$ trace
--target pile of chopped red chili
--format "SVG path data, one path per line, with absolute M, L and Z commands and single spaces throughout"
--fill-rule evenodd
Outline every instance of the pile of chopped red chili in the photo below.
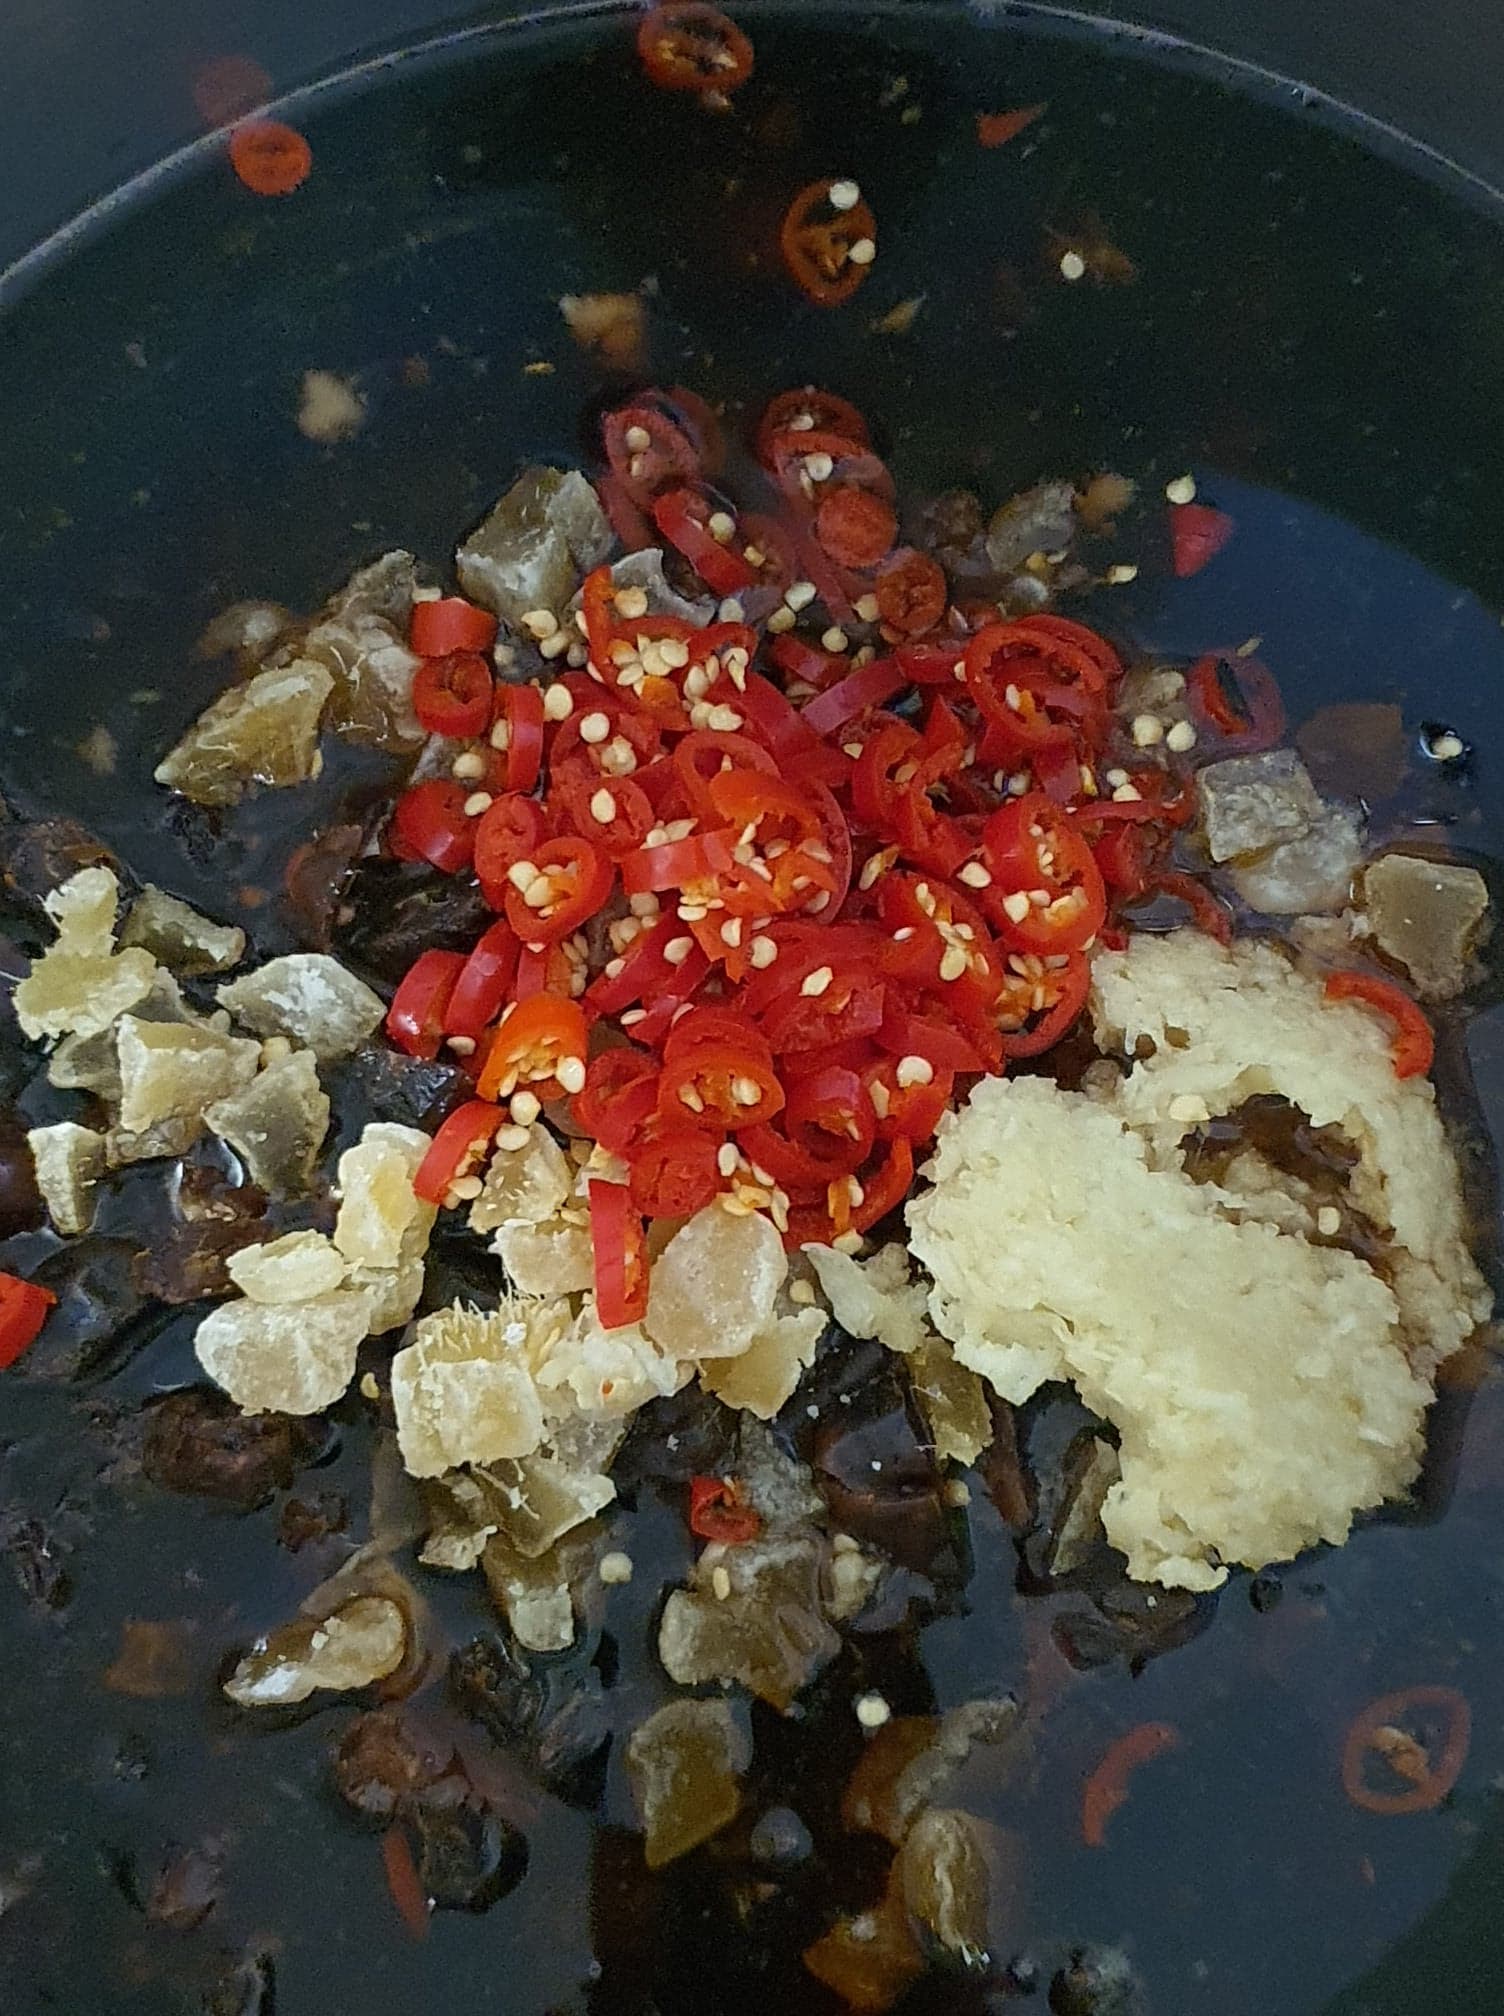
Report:
M 476 1094 L 438 1134 L 418 1184 L 436 1202 L 451 1196 L 504 1128 L 532 1125 L 545 1106 L 622 1161 L 625 1182 L 596 1181 L 590 1198 L 600 1316 L 609 1326 L 640 1316 L 647 1292 L 645 1220 L 686 1218 L 721 1194 L 771 1216 L 788 1242 L 852 1242 L 905 1199 L 921 1149 L 977 1076 L 1047 1051 L 1073 1026 L 1088 993 L 1088 947 L 1116 932 L 1116 906 L 1167 889 L 1220 933 L 1227 918 L 1198 882 L 1166 866 L 1173 835 L 1195 806 L 1188 773 L 1134 749 L 1113 711 L 1123 665 L 1111 643 L 1055 613 L 1004 618 L 995 605 L 956 607 L 934 559 L 902 544 L 895 487 L 859 412 L 834 395 L 797 390 L 772 401 L 753 437 L 766 508 L 744 513 L 712 486 L 721 451 L 715 418 L 689 393 L 647 393 L 605 419 L 601 499 L 628 550 L 659 546 L 719 601 L 715 622 L 649 613 L 647 593 L 600 568 L 587 577 L 559 674 L 547 684 L 497 682 L 490 668 L 495 619 L 456 597 L 416 605 L 410 641 L 423 658 L 413 697 L 423 726 L 464 746 L 454 774 L 413 784 L 394 807 L 391 851 L 475 878 L 498 918 L 470 952 L 426 951 L 400 985 L 387 1027 L 415 1055 L 447 1047 L 473 1066 Z

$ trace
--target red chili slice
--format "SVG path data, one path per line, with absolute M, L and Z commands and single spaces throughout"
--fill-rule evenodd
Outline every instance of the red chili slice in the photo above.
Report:
M 1277 682 L 1259 659 L 1225 652 L 1210 652 L 1198 659 L 1187 674 L 1187 693 L 1202 738 L 1216 740 L 1218 754 L 1252 753 L 1279 745 L 1285 736 L 1285 709 Z
M 714 1135 L 693 1127 L 667 1123 L 649 1124 L 622 1152 L 628 1160 L 630 1193 L 635 1206 L 650 1218 L 686 1219 L 708 1205 L 722 1188 L 717 1159 L 718 1144 Z
M 456 1180 L 472 1173 L 483 1159 L 505 1116 L 499 1106 L 478 1100 L 470 1100 L 451 1113 L 433 1137 L 412 1182 L 415 1195 L 428 1203 L 441 1204 Z
M 450 779 L 431 778 L 409 787 L 396 801 L 388 836 L 389 850 L 400 858 L 425 860 L 445 874 L 456 874 L 470 865 L 475 849 L 478 823 L 463 810 L 469 796 L 464 787 Z
M 615 859 L 638 850 L 658 819 L 654 806 L 635 777 L 605 778 L 589 764 L 573 759 L 553 766 L 551 778 L 552 793 L 562 804 L 577 832 Z
M 496 1018 L 506 1002 L 518 966 L 519 942 L 508 921 L 500 919 L 486 930 L 467 957 L 452 992 L 445 1015 L 445 1034 L 477 1039 Z
M 823 550 L 838 566 L 863 570 L 873 568 L 891 551 L 897 534 L 897 516 L 890 504 L 882 498 L 851 484 L 831 488 L 821 499 L 815 516 L 815 533 Z
M 895 1058 L 920 1056 L 938 1070 L 981 1072 L 985 1067 L 983 1058 L 967 1034 L 952 1024 L 914 1013 L 890 1001 L 878 1037 L 880 1045 Z
M 728 767 L 777 776 L 777 765 L 771 753 L 748 736 L 739 733 L 710 730 L 693 730 L 684 736 L 674 749 L 672 761 L 682 780 L 687 798 L 697 818 L 716 817 L 709 790 L 712 780 Z
M 944 572 L 933 558 L 907 547 L 893 554 L 880 569 L 874 591 L 881 621 L 891 631 L 905 637 L 920 637 L 937 626 L 944 616 L 948 601 L 948 588 Z
M 1232 919 L 1227 909 L 1197 877 L 1180 872 L 1160 869 L 1150 879 L 1145 894 L 1165 894 L 1186 905 L 1196 926 L 1224 945 L 1230 942 L 1232 934 Z
M 1172 553 L 1172 570 L 1177 579 L 1186 579 L 1202 571 L 1228 544 L 1237 528 L 1229 516 L 1207 505 L 1191 503 L 1171 506 L 1168 512 Z
M 952 1100 L 956 1075 L 951 1069 L 931 1067 L 932 1076 L 926 1080 L 906 1076 L 902 1083 L 899 1076 L 900 1057 L 879 1057 L 867 1066 L 862 1076 L 877 1115 L 877 1139 L 887 1142 L 902 1138 L 916 1145 L 931 1139 Z
M 740 87 L 752 73 L 755 58 L 750 40 L 723 12 L 699 0 L 670 0 L 647 14 L 638 27 L 637 49 L 649 79 L 665 90 L 729 93 Z
M 716 879 L 734 866 L 729 835 L 722 831 L 709 831 L 639 850 L 624 857 L 621 864 L 622 886 L 628 895 L 658 893 Z
M 994 114 L 978 113 L 977 118 L 978 143 L 985 149 L 994 149 L 1002 146 L 1025 130 L 1047 110 L 1047 104 L 1041 103 Z
M 658 1072 L 650 1055 L 629 1045 L 603 1051 L 590 1061 L 584 1088 L 572 1103 L 574 1120 L 610 1152 L 623 1157 L 640 1142 L 649 1119 L 656 1113 Z
M 826 178 L 808 185 L 792 200 L 781 225 L 780 245 L 788 271 L 809 300 L 819 307 L 835 307 L 851 299 L 870 270 L 870 263 L 851 259 L 852 249 L 865 242 L 876 243 L 876 219 L 863 199 L 849 209 L 837 210 L 829 201 L 834 182 Z
M 593 1181 L 587 1186 L 597 1315 L 603 1328 L 612 1329 L 638 1322 L 646 1311 L 650 1282 L 648 1254 L 643 1222 L 633 1209 L 626 1189 L 621 1184 Z
M 1045 1053 L 1067 1034 L 1085 1007 L 1090 985 L 1090 965 L 1082 953 L 1065 954 L 1064 962 L 1020 958 L 1018 954 L 1011 960 L 998 1010 L 1003 1056 L 1022 1060 Z
M 704 1037 L 672 1054 L 666 1051 L 659 1093 L 659 1109 L 666 1119 L 695 1128 L 724 1133 L 765 1122 L 782 1110 L 786 1097 L 765 1045 L 744 1040 L 746 1032 L 740 1031 L 732 1038 Z
M 420 725 L 430 734 L 467 740 L 483 733 L 490 726 L 494 680 L 488 661 L 473 651 L 453 651 L 446 655 L 425 657 L 413 676 L 412 702 Z
M 654 502 L 653 518 L 661 534 L 686 559 L 716 596 L 729 597 L 757 584 L 758 572 L 743 558 L 733 532 L 728 542 L 719 541 L 708 526 L 714 510 L 703 494 L 685 487 L 663 492 Z
M 895 659 L 881 657 L 854 671 L 816 695 L 802 710 L 805 722 L 818 736 L 832 735 L 869 709 L 881 707 L 908 685 L 908 677 Z
M 695 1536 L 706 1541 L 724 1545 L 744 1544 L 755 1538 L 762 1528 L 761 1515 L 744 1500 L 735 1480 L 698 1475 L 689 1481 L 689 1526 Z
M 439 657 L 459 653 L 483 653 L 489 651 L 497 636 L 498 622 L 495 614 L 460 597 L 437 598 L 413 603 L 409 629 L 409 647 L 422 658 Z
M 496 797 L 486 811 L 474 823 L 474 864 L 482 889 L 493 908 L 502 908 L 509 888 L 508 872 L 517 862 L 534 859 L 543 842 L 546 828 L 543 811 L 535 800 L 514 793 Z
M 574 997 L 584 976 L 571 957 L 567 941 L 549 945 L 524 945 L 520 947 L 516 971 L 510 992 L 513 1001 L 520 1002 L 542 993 Z
M 0 1369 L 7 1369 L 15 1363 L 34 1341 L 44 1326 L 48 1312 L 56 1303 L 57 1297 L 44 1286 L 7 1273 L 0 1273 Z
M 385 1028 L 390 1041 L 409 1055 L 430 1059 L 436 1057 L 443 1037 L 446 1017 L 452 994 L 467 961 L 463 953 L 432 949 L 421 953 L 399 984 L 387 1014 Z
M 551 945 L 572 934 L 600 910 L 610 893 L 614 876 L 611 860 L 591 842 L 576 836 L 563 836 L 546 842 L 531 858 L 536 874 L 526 892 L 509 882 L 505 898 L 506 918 L 521 941 L 531 944 Z
M 1375 1010 L 1390 1020 L 1394 1030 L 1392 1053 L 1395 1077 L 1401 1079 L 1428 1073 L 1434 1060 L 1434 1039 L 1429 1022 L 1415 1002 L 1395 984 L 1376 975 L 1342 969 L 1328 975 L 1325 986 L 1326 998 L 1335 1001 L 1357 1001 Z
M 663 489 L 695 481 L 701 473 L 701 457 L 690 434 L 656 406 L 644 402 L 630 405 L 605 415 L 602 424 L 603 441 L 612 471 L 622 484 L 629 498 L 643 509 L 650 510 L 652 498 Z
M 1044 955 L 1084 950 L 1106 919 L 1106 895 L 1102 874 L 1084 838 L 1055 803 L 1036 792 L 1009 802 L 990 817 L 983 831 L 983 859 L 993 881 L 986 897 L 986 910 L 1001 939 L 1018 950 Z
M 501 686 L 496 693 L 495 719 L 498 726 L 505 724 L 505 789 L 512 793 L 528 793 L 536 785 L 542 769 L 545 735 L 544 699 L 541 690 L 531 683 L 509 683 Z M 496 747 L 496 732 L 493 728 L 492 741 Z
M 755 436 L 755 454 L 764 467 L 774 469 L 776 438 L 787 433 L 819 433 L 838 436 L 860 452 L 870 448 L 870 433 L 866 420 L 857 407 L 839 395 L 809 387 L 778 394 L 761 413 Z
M 562 1068 L 566 1080 L 575 1075 L 574 1065 L 583 1083 L 588 1035 L 585 1013 L 576 1001 L 552 994 L 539 994 L 508 1009 L 490 1046 L 477 1088 L 482 1099 L 508 1099 L 519 1085 L 549 1088 L 539 1096 L 553 1097 L 555 1083 L 565 1092 L 581 1089 L 558 1078 Z

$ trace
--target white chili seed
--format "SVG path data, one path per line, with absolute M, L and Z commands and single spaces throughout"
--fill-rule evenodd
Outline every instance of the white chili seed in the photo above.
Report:
M 828 966 L 822 966 L 807 975 L 801 984 L 800 992 L 803 997 L 816 998 L 823 995 L 833 982 L 833 970 Z

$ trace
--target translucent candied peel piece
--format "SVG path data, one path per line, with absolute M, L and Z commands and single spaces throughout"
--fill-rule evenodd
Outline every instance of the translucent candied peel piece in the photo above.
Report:
M 697 1360 L 734 1356 L 746 1350 L 771 1317 L 788 1267 L 781 1239 L 771 1220 L 758 1213 L 738 1215 L 712 1204 L 695 1215 L 676 1233 L 652 1267 L 649 1304 L 642 1328 L 673 1357 Z
M 204 1117 L 210 1129 L 237 1150 L 252 1181 L 275 1196 L 299 1196 L 309 1187 L 330 1120 L 331 1104 L 321 1086 L 312 1052 L 300 1050 L 269 1064 L 246 1087 L 208 1107 Z
M 908 1253 L 897 1243 L 884 1246 L 864 1262 L 825 1246 L 810 1245 L 801 1249 L 815 1272 L 837 1322 L 854 1337 L 876 1339 L 903 1356 L 921 1349 L 933 1333 L 927 1317 L 928 1291 L 924 1282 L 912 1280 Z
M 27 1139 L 34 1163 L 37 1185 L 55 1230 L 67 1238 L 87 1232 L 93 1219 L 95 1187 L 108 1166 L 105 1136 L 72 1121 L 29 1130 Z
M 138 947 L 147 951 L 161 964 L 180 977 L 189 978 L 227 971 L 242 960 L 248 940 L 240 927 L 217 924 L 171 894 L 149 883 L 131 907 L 120 935 L 121 947 Z
M 195 1337 L 195 1353 L 204 1370 L 247 1413 L 278 1412 L 302 1416 L 320 1412 L 341 1397 L 353 1378 L 360 1343 L 367 1333 L 369 1309 L 365 1294 L 345 1288 L 293 1305 L 269 1306 L 242 1299 L 216 1307 L 200 1324 Z
M 394 1268 L 424 1251 L 437 1211 L 414 1194 L 413 1181 L 430 1141 L 420 1130 L 394 1123 L 376 1122 L 366 1125 L 359 1142 L 342 1154 L 337 1170 L 341 1200 L 333 1241 L 351 1265 Z
M 303 1701 L 317 1691 L 349 1691 L 369 1685 L 395 1672 L 407 1654 L 408 1624 L 402 1608 L 389 1597 L 362 1594 L 320 1620 L 298 1619 L 260 1640 L 235 1668 L 222 1691 L 240 1707 L 289 1706 Z
M 1321 820 L 1326 808 L 1299 756 L 1291 749 L 1275 749 L 1248 756 L 1231 757 L 1203 767 L 1197 778 L 1204 829 L 1212 860 L 1220 862 L 1259 852 L 1306 833 Z
M 192 1025 L 144 1021 L 128 1014 L 120 1019 L 116 1036 L 120 1083 L 120 1127 L 140 1134 L 169 1120 L 201 1117 L 205 1108 L 248 1084 L 259 1068 L 261 1052 L 256 1040 L 232 1037 Z
M 752 1746 L 744 1721 L 731 1703 L 723 1700 L 681 1700 L 668 1703 L 635 1729 L 627 1745 L 627 1770 L 645 1837 L 644 1854 L 649 1869 L 661 1868 L 708 1840 L 737 1816 L 742 1802 L 741 1781 L 751 1762 Z
M 155 770 L 156 781 L 200 804 L 217 807 L 237 804 L 252 783 L 276 787 L 303 782 L 318 774 L 319 754 L 317 745 L 320 717 L 335 683 L 328 669 L 310 658 L 299 658 L 286 665 L 264 671 L 225 692 L 193 724 Z
M 576 1638 L 575 1593 L 594 1566 L 602 1544 L 602 1528 L 597 1525 L 577 1528 L 538 1557 L 526 1557 L 501 1535 L 492 1536 L 484 1548 L 481 1565 L 492 1597 L 519 1643 L 527 1650 L 543 1653 L 566 1651 Z
M 319 661 L 333 675 L 334 689 L 325 715 L 330 730 L 393 753 L 411 750 L 425 739 L 410 699 L 413 675 L 419 661 L 406 644 L 416 580 L 416 564 L 411 553 L 394 549 L 355 573 L 331 600 L 303 641 L 304 654 Z
M 470 1229 L 482 1236 L 510 1223 L 540 1225 L 555 1218 L 573 1196 L 575 1172 L 562 1148 L 544 1126 L 529 1127 L 526 1144 L 516 1149 L 497 1147 L 486 1169 L 481 1195 L 474 1200 L 469 1215 Z
M 771 1420 L 791 1398 L 805 1369 L 812 1363 L 829 1318 L 823 1308 L 807 1308 L 788 1315 L 774 1315 L 744 1352 L 733 1358 L 710 1359 L 701 1368 L 701 1384 L 728 1406 L 749 1412 L 763 1420 Z
M 766 1535 L 736 1546 L 707 1545 L 697 1563 L 691 1587 L 671 1591 L 660 1624 L 659 1657 L 669 1677 L 686 1686 L 716 1681 L 739 1684 L 784 1713 L 802 1688 L 839 1652 L 841 1641 L 824 1617 L 821 1599 L 822 1544 L 814 1534 Z
M 275 958 L 257 970 L 217 989 L 217 999 L 239 1022 L 263 1036 L 284 1035 L 313 1051 L 320 1062 L 329 1062 L 349 1054 L 370 1037 L 382 1021 L 385 1011 L 381 998 L 329 954 L 304 951 Z
M 455 1304 L 420 1320 L 413 1342 L 395 1355 L 390 1370 L 399 1444 L 406 1469 L 416 1477 L 433 1477 L 468 1463 L 485 1464 L 532 1454 L 543 1438 L 543 1412 L 526 1354 L 526 1325 L 505 1309 L 487 1312 Z
M 1364 904 L 1375 944 L 1407 969 L 1419 992 L 1427 999 L 1448 999 L 1466 985 L 1469 960 L 1490 905 L 1488 885 L 1474 868 L 1395 851 L 1382 855 L 1365 869 L 1363 879 Z
M 513 1287 L 522 1295 L 554 1297 L 590 1290 L 594 1277 L 592 1248 L 588 1229 L 560 1220 L 552 1223 L 503 1225 L 492 1239 L 492 1250 L 498 1255 Z
M 229 1256 L 225 1266 L 233 1283 L 251 1300 L 267 1306 L 302 1303 L 333 1292 L 346 1281 L 346 1262 L 326 1236 L 313 1231 L 297 1231 L 261 1244 L 248 1246 Z

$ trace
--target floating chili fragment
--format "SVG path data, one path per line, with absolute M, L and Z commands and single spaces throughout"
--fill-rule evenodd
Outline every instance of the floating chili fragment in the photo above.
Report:
M 1200 572 L 1227 546 L 1235 531 L 1234 521 L 1224 513 L 1204 504 L 1189 503 L 1170 506 L 1168 511 L 1172 556 L 1172 569 L 1178 579 L 1190 578 Z
M 309 176 L 312 166 L 312 151 L 306 139 L 292 127 L 276 120 L 258 119 L 245 122 L 234 129 L 229 140 L 229 156 L 234 173 L 249 190 L 261 196 L 286 196 L 296 191 Z
M 1086 1846 L 1097 1848 L 1105 1847 L 1107 1823 L 1128 1798 L 1128 1780 L 1134 1770 L 1170 1749 L 1179 1747 L 1179 1732 L 1167 1723 L 1148 1722 L 1135 1726 L 1113 1742 L 1083 1784 L 1082 1831 Z
M 1366 1812 L 1383 1815 L 1409 1814 L 1436 1809 L 1456 1785 L 1468 1753 L 1472 1713 L 1462 1693 L 1445 1685 L 1419 1685 L 1388 1694 L 1368 1704 L 1351 1723 L 1345 1742 L 1341 1768 L 1344 1791 L 1351 1802 Z M 1387 1788 L 1374 1789 L 1369 1774 L 1379 1768 L 1390 1778 Z M 1406 1724 L 1421 1726 L 1425 1739 L 1416 1736 Z
M 419 1876 L 405 1828 L 398 1824 L 388 1829 L 382 1836 L 381 1849 L 388 1890 L 404 1926 L 414 1939 L 427 1939 L 430 1927 L 430 1906 Z
M 272 80 L 265 68 L 252 57 L 238 52 L 208 59 L 193 73 L 191 88 L 194 105 L 206 126 L 217 127 L 245 117 L 267 101 L 272 93 Z
M 637 48 L 645 70 L 652 83 L 665 90 L 728 94 L 738 88 L 753 74 L 754 54 L 750 40 L 723 12 L 698 0 L 671 0 L 648 13 L 638 27 Z
M 761 1515 L 744 1500 L 736 1479 L 698 1476 L 689 1481 L 689 1525 L 695 1536 L 706 1541 L 729 1545 L 744 1544 L 755 1538 L 762 1528 Z
M 840 184 L 827 179 L 807 185 L 791 202 L 781 226 L 780 245 L 789 272 L 809 300 L 821 307 L 836 307 L 851 299 L 870 270 L 876 249 L 876 220 L 869 206 L 859 195 L 855 203 L 840 209 L 832 201 L 832 192 L 843 193 Z
M 35 1340 L 57 1298 L 51 1291 L 40 1285 L 7 1273 L 0 1273 L 0 1370 L 13 1365 Z
M 1392 1057 L 1397 1080 L 1428 1073 L 1434 1060 L 1434 1037 L 1429 1023 L 1419 1006 L 1397 985 L 1377 975 L 1343 969 L 1327 975 L 1325 993 L 1331 1001 L 1358 1001 L 1385 1016 L 1394 1026 Z
M 1032 125 L 1047 109 L 1045 102 L 995 114 L 978 113 L 976 122 L 978 141 L 983 148 L 992 149 L 1001 147 Z

